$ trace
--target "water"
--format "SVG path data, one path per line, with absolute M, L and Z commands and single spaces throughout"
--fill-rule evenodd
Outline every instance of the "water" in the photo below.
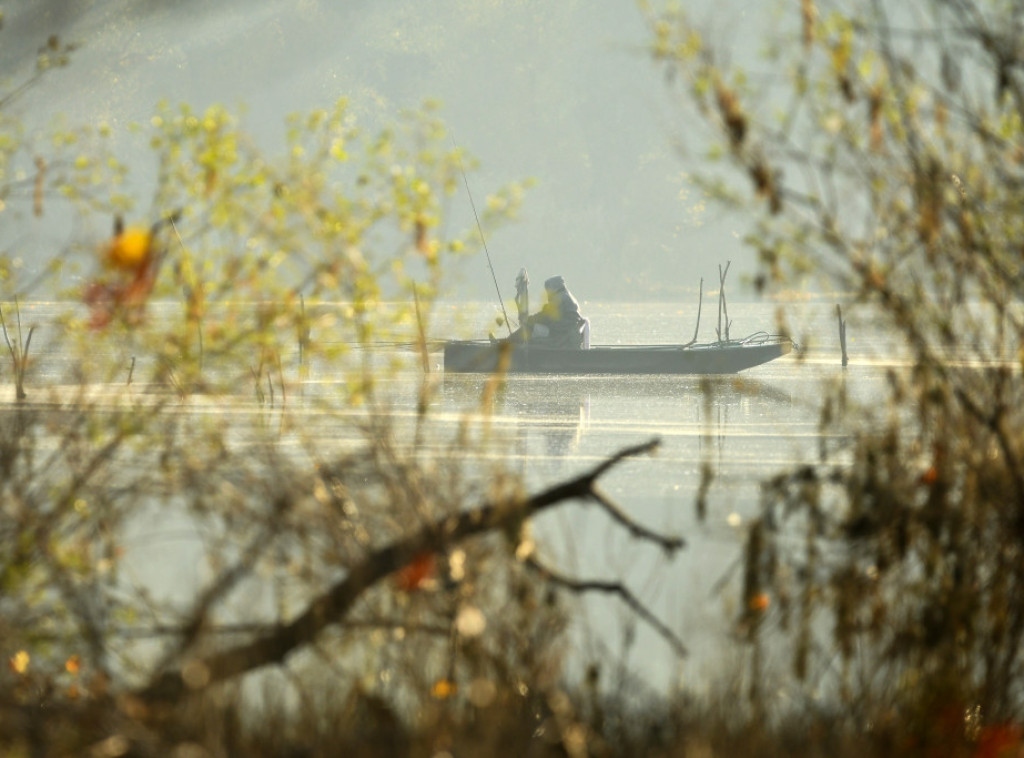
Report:
M 539 518 L 533 527 L 546 559 L 564 573 L 584 579 L 619 579 L 674 631 L 691 651 L 683 660 L 615 597 L 587 597 L 573 631 L 578 663 L 619 658 L 632 674 L 658 690 L 709 683 L 734 664 L 736 647 L 730 640 L 739 590 L 737 564 L 747 525 L 757 513 L 760 483 L 780 470 L 816 460 L 821 440 L 834 432 L 819 425 L 818 401 L 829 384 L 844 381 L 851 396 L 866 402 L 878 395 L 887 369 L 904 365 L 889 335 L 849 314 L 850 367 L 842 370 L 833 302 L 731 305 L 732 338 L 785 325 L 800 345 L 800 352 L 733 377 L 572 377 L 510 376 L 495 398 L 488 443 L 459 454 L 465 465 L 482 469 L 498 459 L 521 473 L 532 492 L 582 473 L 621 449 L 657 438 L 661 442 L 655 454 L 625 461 L 601 479 L 601 488 L 639 524 L 686 539 L 686 548 L 673 557 L 630 535 L 593 504 L 573 504 Z M 165 595 L 188 598 L 202 575 L 203 554 L 180 519 L 148 520 L 127 545 L 127 570 Z M 592 323 L 594 344 L 668 343 L 690 341 L 696 322 L 696 307 L 656 304 L 583 303 Z M 339 380 L 327 372 L 314 372 L 307 382 L 289 389 L 290 427 L 282 424 L 281 443 L 290 444 L 300 427 L 303 439 L 321 440 L 325 449 L 359 439 L 346 420 L 347 408 L 326 415 L 316 399 L 329 395 Z M 424 443 L 442 452 L 460 424 L 479 409 L 486 377 L 456 376 L 438 380 L 430 405 L 432 424 Z M 49 346 L 56 345 L 48 319 L 55 306 L 22 306 L 22 321 L 40 325 L 29 389 L 67 381 L 67 366 Z M 497 311 L 493 305 L 439 305 L 431 323 L 431 336 L 481 336 Z M 402 425 L 414 418 L 421 373 L 411 352 L 408 366 L 380 388 Z M 266 415 L 266 407 L 244 392 L 231 400 L 191 399 L 189 409 L 217 415 L 245 411 Z M 704 520 L 694 509 L 703 466 L 713 473 Z M 712 341 L 718 316 L 705 306 L 699 340 Z M 98 342 L 97 355 L 120 355 L 125 347 Z M 114 395 L 128 391 L 121 386 L 107 388 Z
M 589 626 L 577 634 L 584 658 L 604 661 L 626 655 L 629 671 L 658 690 L 709 683 L 734 664 L 736 647 L 730 638 L 737 613 L 740 574 L 736 569 L 748 523 L 757 514 L 760 482 L 785 469 L 817 460 L 820 443 L 833 432 L 820 427 L 818 402 L 828 385 L 844 380 L 852 397 L 867 400 L 879 391 L 887 369 L 897 365 L 891 340 L 848 323 L 852 365 L 842 370 L 834 303 L 789 306 L 782 312 L 802 351 L 735 376 L 702 378 L 686 376 L 557 378 L 538 376 L 510 377 L 496 404 L 495 424 L 507 430 L 517 464 L 533 490 L 584 472 L 617 451 L 657 437 L 661 443 L 655 455 L 624 462 L 601 479 L 602 488 L 640 524 L 686 539 L 687 547 L 673 558 L 630 536 L 596 507 L 574 506 L 538 520 L 537 529 L 560 569 L 584 579 L 621 579 L 685 642 L 691 653 L 681 661 L 654 631 L 634 619 L 618 598 L 589 598 L 583 607 Z M 659 305 L 588 304 L 584 309 L 594 325 L 594 344 L 659 343 L 691 339 L 696 313 Z M 776 331 L 777 306 L 743 303 L 730 308 L 733 338 L 761 330 Z M 480 393 L 484 380 L 458 377 L 446 379 L 440 409 L 469 408 Z M 695 506 L 703 465 L 709 465 L 714 478 L 708 494 L 706 518 L 699 520 Z M 713 322 L 705 321 L 701 341 L 714 339 Z
M 602 489 L 641 525 L 685 538 L 687 547 L 671 559 L 652 545 L 633 538 L 596 506 L 574 505 L 537 519 L 536 532 L 558 569 L 581 579 L 619 579 L 683 640 L 691 653 L 680 661 L 669 645 L 614 597 L 587 596 L 575 635 L 581 662 L 623 659 L 630 673 L 660 692 L 678 687 L 702 687 L 735 669 L 737 649 L 732 634 L 739 608 L 740 574 L 737 568 L 748 524 L 758 513 L 761 483 L 782 470 L 817 461 L 822 443 L 836 447 L 835 430 L 821 427 L 819 401 L 830 386 L 843 381 L 851 399 L 870 405 L 881 397 L 887 371 L 907 366 L 891 335 L 847 313 L 850 366 L 843 370 L 834 303 L 740 304 L 730 307 L 733 339 L 761 330 L 778 331 L 779 317 L 800 345 L 799 352 L 735 376 L 570 377 L 510 376 L 496 397 L 492 425 L 504 435 L 503 452 L 535 491 L 586 471 L 618 451 L 654 438 L 661 440 L 656 454 L 623 462 L 600 481 Z M 593 323 L 593 344 L 671 343 L 692 339 L 697 310 L 656 304 L 584 304 L 584 310 Z M 486 379 L 472 376 L 447 377 L 432 410 L 453 423 L 478 405 Z M 704 465 L 713 473 L 705 518 L 699 519 L 695 505 Z M 705 310 L 699 339 L 713 341 L 715 323 Z M 476 323 L 487 323 L 488 306 L 481 306 Z M 496 455 L 492 447 L 476 452 L 480 459 Z

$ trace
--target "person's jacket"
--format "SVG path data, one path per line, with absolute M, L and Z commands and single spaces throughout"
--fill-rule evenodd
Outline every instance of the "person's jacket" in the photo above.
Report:
M 550 332 L 550 340 L 554 342 L 565 342 L 576 347 L 580 346 L 583 319 L 578 302 L 566 288 L 562 277 L 556 276 L 546 281 L 545 286 L 547 298 L 541 310 L 528 319 L 531 327 L 542 323 Z

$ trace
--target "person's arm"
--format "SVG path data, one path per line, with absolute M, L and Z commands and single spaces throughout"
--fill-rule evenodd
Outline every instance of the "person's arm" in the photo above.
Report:
M 529 319 L 531 326 L 539 324 L 550 326 L 558 322 L 560 318 L 559 309 L 557 303 L 549 301 L 544 303 L 540 311 L 533 315 Z

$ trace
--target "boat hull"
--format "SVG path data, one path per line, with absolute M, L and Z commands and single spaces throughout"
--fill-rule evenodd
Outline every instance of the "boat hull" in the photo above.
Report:
M 492 373 L 496 372 L 552 374 L 733 374 L 768 362 L 791 352 L 793 342 L 783 337 L 767 337 L 762 340 L 695 345 L 599 346 L 578 350 L 555 349 L 503 341 L 493 343 L 482 341 L 448 341 L 444 347 L 444 369 L 446 373 Z

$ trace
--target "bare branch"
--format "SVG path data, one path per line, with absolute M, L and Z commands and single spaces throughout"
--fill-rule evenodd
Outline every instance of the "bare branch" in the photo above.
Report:
M 635 613 L 652 627 L 673 649 L 680 657 L 688 654 L 687 649 L 677 635 L 633 594 L 626 586 L 617 581 L 579 580 L 567 577 L 540 563 L 533 557 L 526 559 L 526 565 L 535 570 L 548 581 L 578 594 L 593 592 L 616 595 Z
M 176 649 L 170 652 L 163 663 L 159 668 L 164 668 L 194 644 L 210 618 L 210 611 L 218 601 L 227 595 L 242 580 L 251 573 L 253 564 L 258 557 L 273 540 L 276 533 L 272 530 L 266 530 L 257 535 L 239 557 L 234 566 L 221 574 L 218 579 L 202 595 L 197 601 L 188 621 L 180 627 L 181 637 Z
M 204 672 L 203 681 L 210 684 L 225 681 L 270 664 L 277 663 L 302 646 L 312 643 L 325 628 L 340 621 L 362 595 L 375 584 L 409 563 L 424 552 L 442 550 L 477 535 L 507 529 L 528 518 L 566 501 L 595 497 L 594 485 L 597 479 L 622 460 L 650 452 L 658 446 L 660 440 L 655 439 L 622 450 L 576 478 L 551 487 L 527 499 L 489 503 L 436 520 L 413 534 L 395 541 L 373 552 L 361 563 L 351 568 L 347 576 L 313 601 L 301 615 L 246 643 L 189 661 L 190 669 L 201 668 Z M 179 670 L 169 670 L 158 674 L 150 684 L 136 694 L 146 702 L 176 702 L 186 693 L 187 685 Z M 182 650 L 182 660 L 186 658 L 189 650 Z
M 653 542 L 658 545 L 670 555 L 685 546 L 685 540 L 680 537 L 669 537 L 644 527 L 633 520 L 617 505 L 595 486 L 591 494 L 592 499 L 599 503 L 606 512 L 617 522 L 629 531 L 636 538 Z

